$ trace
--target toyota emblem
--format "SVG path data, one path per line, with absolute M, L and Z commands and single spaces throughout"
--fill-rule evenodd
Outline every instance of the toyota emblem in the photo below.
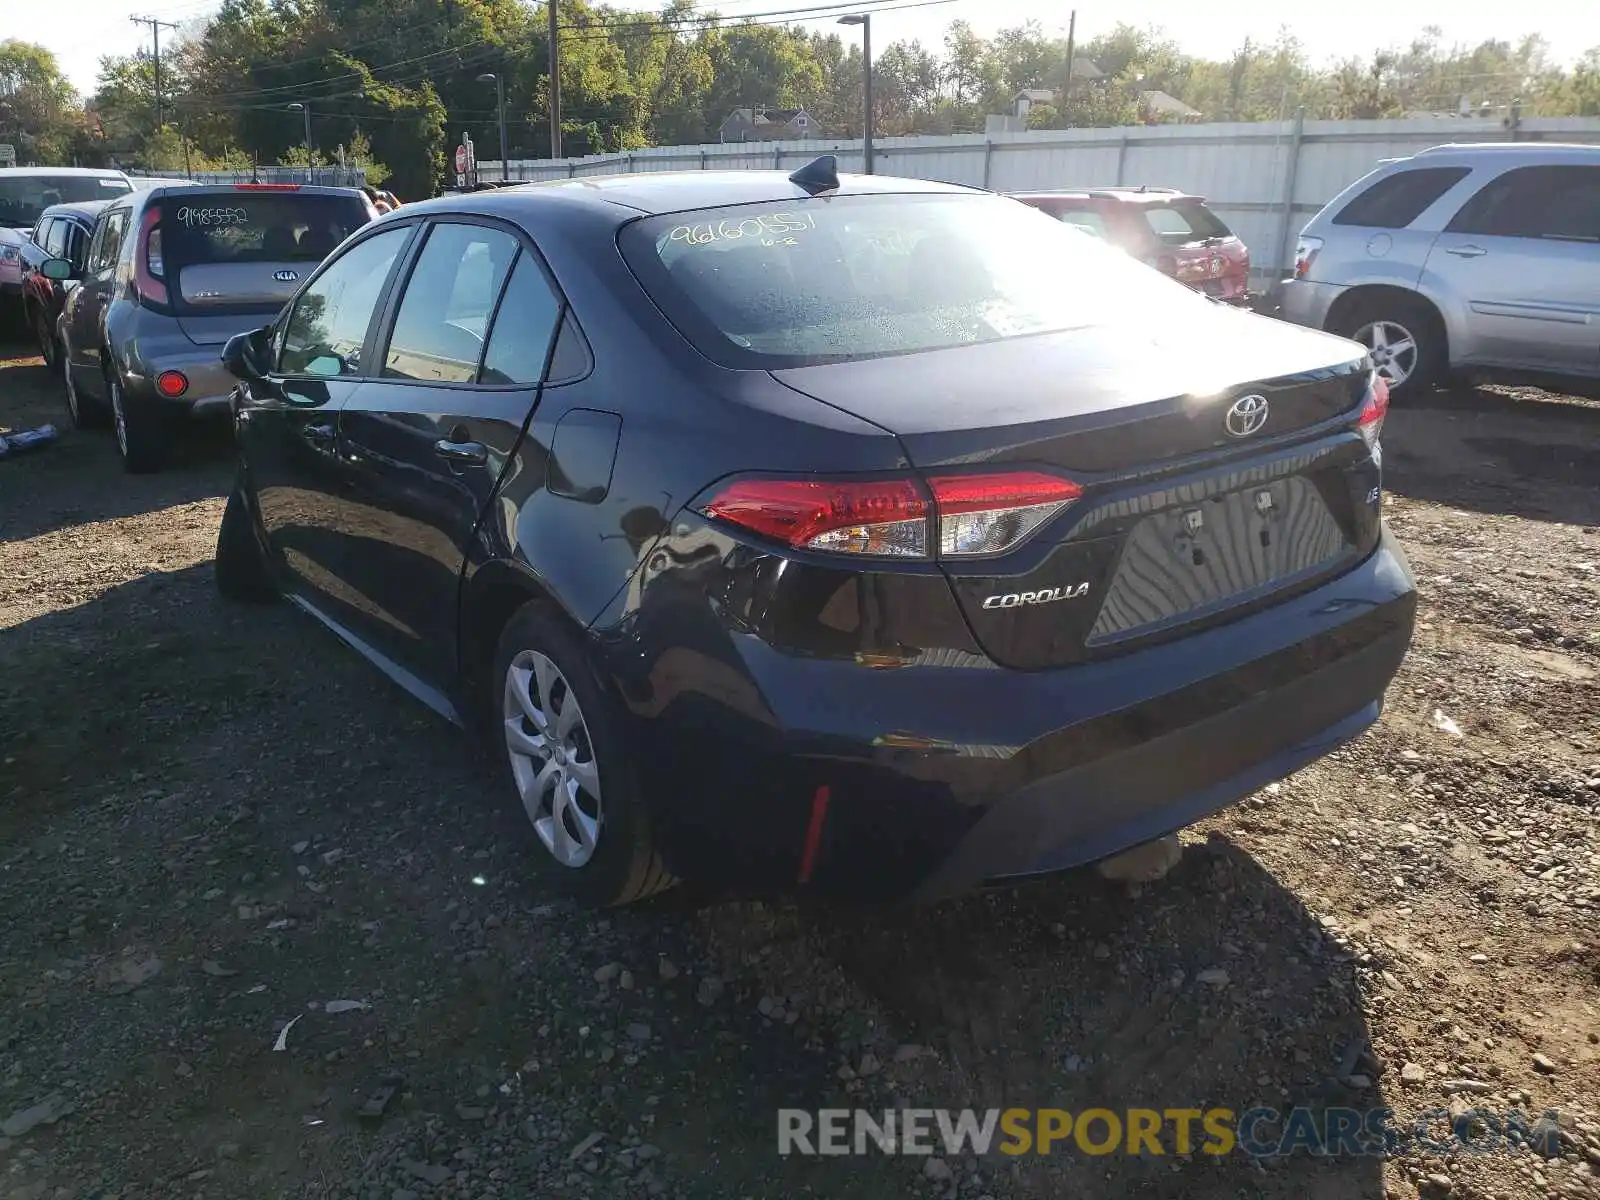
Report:
M 1259 394 L 1249 394 L 1236 399 L 1227 411 L 1225 418 L 1225 429 L 1230 436 L 1241 438 L 1250 436 L 1262 429 L 1268 419 L 1269 405 L 1266 397 Z

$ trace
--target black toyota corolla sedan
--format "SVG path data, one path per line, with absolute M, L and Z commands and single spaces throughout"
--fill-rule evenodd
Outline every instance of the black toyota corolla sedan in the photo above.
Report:
M 825 159 L 799 171 L 631 175 L 522 186 L 410 205 L 356 232 L 306 282 L 273 325 L 229 343 L 240 468 L 218 539 L 217 582 L 231 598 L 288 597 L 447 719 L 486 727 L 555 878 L 584 902 L 626 903 L 684 879 L 735 889 L 812 891 L 849 899 L 932 898 L 1085 864 L 1183 827 L 1322 756 L 1372 723 L 1412 635 L 1416 593 L 1405 560 L 1380 523 L 1380 433 L 1388 397 L 1360 345 L 1219 305 L 1013 199 L 925 181 L 835 175 Z

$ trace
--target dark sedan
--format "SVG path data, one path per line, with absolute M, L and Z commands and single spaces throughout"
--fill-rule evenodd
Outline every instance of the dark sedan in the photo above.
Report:
M 218 586 L 235 599 L 286 595 L 446 718 L 490 729 L 510 786 L 566 888 L 590 904 L 634 901 L 683 878 L 744 890 L 806 890 L 858 899 L 930 898 L 1088 863 L 1185 826 L 1318 758 L 1372 724 L 1411 638 L 1416 594 L 1405 560 L 1380 523 L 1380 431 L 1388 397 L 1361 346 L 1216 305 L 1038 212 L 997 196 L 924 181 L 836 176 L 822 159 L 792 176 L 762 172 L 635 175 L 516 187 L 410 205 L 358 232 L 304 285 L 272 326 L 228 343 L 240 464 L 217 543 Z
M 40 269 L 45 261 L 56 259 L 69 262 L 75 274 L 81 275 L 96 217 L 111 201 L 105 200 L 55 205 L 45 209 L 19 248 L 22 305 L 24 321 L 32 333 L 47 364 L 53 367 L 58 363 L 59 343 L 55 330 L 71 282 L 51 278 Z

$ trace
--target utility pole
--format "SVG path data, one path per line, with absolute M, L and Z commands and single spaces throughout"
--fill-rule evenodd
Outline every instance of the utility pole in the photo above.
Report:
M 161 92 L 161 77 L 159 32 L 162 27 L 175 31 L 180 27 L 176 24 L 161 21 L 154 17 L 130 16 L 130 21 L 139 24 L 148 24 L 151 28 L 153 43 L 153 61 L 155 120 L 155 129 L 158 134 L 163 126 Z
M 549 55 L 549 110 L 552 159 L 560 159 L 563 155 L 562 142 L 559 70 L 558 25 L 559 18 L 557 0 L 547 0 Z
M 1069 102 L 1070 92 L 1073 80 L 1075 48 L 1076 9 L 1070 12 L 1066 52 L 1066 72 L 1062 95 L 1062 104 L 1063 110 Z

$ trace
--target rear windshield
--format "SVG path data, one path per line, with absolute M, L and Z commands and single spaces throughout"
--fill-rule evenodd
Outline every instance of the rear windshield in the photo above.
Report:
M 169 274 L 194 265 L 233 264 L 316 264 L 370 218 L 361 198 L 312 194 L 228 192 L 166 197 L 162 202 L 159 254 Z
M 0 172 L 0 227 L 21 228 L 35 225 L 44 209 L 57 204 L 113 199 L 133 190 L 128 182 L 120 178 L 73 175 L 54 176 L 46 175 L 7 176 Z
M 1151 230 L 1164 245 L 1178 246 L 1214 238 L 1232 237 L 1231 230 L 1209 209 L 1197 201 L 1147 207 L 1144 211 L 1145 219 Z
M 663 312 L 708 357 L 727 366 L 775 368 L 924 351 L 1072 329 L 1207 304 L 1195 294 L 1093 237 L 1005 197 L 978 195 L 878 195 L 808 199 L 680 213 L 640 220 L 625 228 L 620 239 L 624 257 Z

